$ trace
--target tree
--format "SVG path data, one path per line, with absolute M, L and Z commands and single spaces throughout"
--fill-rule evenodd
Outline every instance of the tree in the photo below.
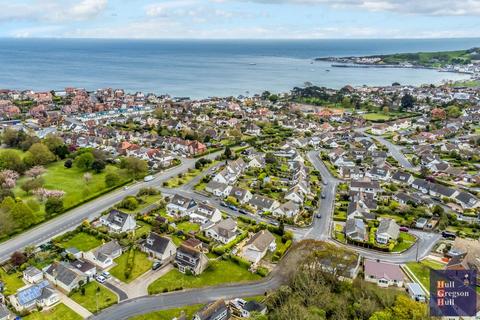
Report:
M 65 159 L 67 155 L 71 154 L 70 153 L 69 149 L 67 145 L 63 144 L 64 145 L 57 146 L 53 151 L 53 153 L 59 157 L 61 159 Z
M 13 150 L 3 150 L 3 151 L 0 155 L 0 169 L 6 169 L 13 170 L 18 172 L 22 172 L 24 166 L 21 158 L 17 152 Z
M 4 189 L 12 189 L 15 187 L 17 179 L 19 178 L 19 174 L 16 172 L 12 170 L 4 170 L 0 172 L 0 186 Z
M 19 266 L 25 263 L 28 259 L 28 258 L 24 253 L 17 251 L 13 253 L 10 258 L 10 262 L 15 266 Z
M 10 213 L 14 222 L 15 222 L 16 228 L 21 230 L 27 228 L 33 224 L 35 219 L 35 217 L 32 210 L 25 204 L 21 201 L 18 201 L 12 209 Z
M 273 164 L 276 163 L 276 159 L 273 153 L 271 152 L 267 152 L 265 156 L 265 162 L 269 164 Z
M 83 153 L 76 158 L 74 162 L 76 167 L 82 170 L 86 170 L 90 169 L 95 159 L 92 153 L 90 152 L 86 152 L 84 153 Z
M 450 118 L 457 118 L 461 116 L 462 114 L 462 113 L 459 107 L 454 105 L 452 105 L 446 108 L 447 117 L 448 116 Z
M 26 181 L 21 185 L 21 189 L 25 191 L 28 195 L 32 191 L 40 188 L 43 186 L 44 182 L 43 178 L 39 177 L 31 179 L 30 179 Z
M 23 131 L 12 129 L 14 128 L 6 128 L 3 133 L 2 138 L 2 142 L 8 146 L 14 148 L 18 148 L 20 144 L 25 138 L 25 134 Z
M 415 101 L 413 96 L 407 93 L 407 94 L 404 95 L 401 100 L 401 109 L 409 109 L 413 108 L 414 104 Z
M 135 178 L 139 178 L 146 175 L 148 172 L 148 165 L 146 161 L 137 158 L 131 157 L 127 157 L 122 159 L 121 163 L 121 167 L 126 169 L 130 175 L 131 175 Z
M 62 138 L 54 134 L 49 134 L 44 138 L 43 142 L 48 148 L 50 151 L 54 152 L 56 149 L 57 148 L 64 145 L 64 142 Z
M 36 178 L 42 175 L 46 172 L 46 169 L 42 166 L 35 166 L 25 172 L 25 175 L 32 178 Z
M 113 172 L 109 173 L 105 176 L 105 183 L 108 188 L 109 186 L 109 188 L 119 184 L 121 180 L 121 178 L 117 173 Z
M 100 173 L 101 172 L 105 169 L 106 165 L 106 163 L 102 160 L 95 160 L 92 164 L 92 168 L 96 173 Z
M 73 166 L 73 162 L 72 159 L 67 159 L 64 164 L 64 167 L 68 169 L 72 167 Z
M 227 159 L 231 159 L 232 155 L 232 151 L 230 147 L 228 146 L 225 148 L 224 155 Z
M 45 208 L 46 216 L 49 218 L 58 214 L 62 213 L 64 210 L 63 198 L 51 197 L 49 198 L 48 198 L 45 204 Z
M 136 210 L 134 209 L 138 208 L 138 200 L 133 196 L 127 196 L 120 202 L 119 207 L 120 208 L 131 210 Z
M 48 147 L 41 143 L 34 143 L 28 150 L 25 156 L 24 161 L 25 164 L 30 167 L 30 166 L 45 165 L 54 161 L 55 161 L 56 157 L 48 148 Z

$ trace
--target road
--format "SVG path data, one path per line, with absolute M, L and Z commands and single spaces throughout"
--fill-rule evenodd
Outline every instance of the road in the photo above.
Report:
M 131 195 L 135 195 L 142 187 L 157 187 L 161 186 L 163 182 L 193 167 L 197 159 L 190 159 L 184 158 L 179 166 L 174 167 L 161 172 L 157 173 L 152 181 L 146 182 L 141 181 L 130 185 L 128 189 L 120 188 L 116 190 L 69 211 L 53 219 L 43 223 L 16 236 L 4 242 L 0 243 L 0 262 L 6 262 L 13 252 L 21 250 L 27 246 L 38 245 L 48 241 L 52 238 L 67 231 L 72 230 L 81 223 L 86 220 L 92 220 L 100 216 L 101 213 L 120 201 L 126 196 Z M 213 159 L 222 152 L 218 152 L 205 156 L 208 158 Z

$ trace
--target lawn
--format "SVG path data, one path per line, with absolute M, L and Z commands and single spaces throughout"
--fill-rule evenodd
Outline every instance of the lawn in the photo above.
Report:
M 69 239 L 59 243 L 59 246 L 66 249 L 72 247 L 74 247 L 81 251 L 86 252 L 91 250 L 101 245 L 102 241 L 98 239 L 93 236 L 83 232 L 79 232 Z
M 85 295 L 82 295 L 80 291 L 74 293 L 69 297 L 81 305 L 88 310 L 93 313 L 117 303 L 118 298 L 114 293 L 105 287 L 101 285 L 96 282 L 89 282 L 85 287 Z M 96 308 L 98 303 L 98 309 Z
M 130 318 L 130 320 L 170 320 L 175 318 L 179 318 L 183 311 L 187 319 L 192 319 L 195 313 L 202 308 L 203 305 L 197 304 L 198 305 L 187 306 L 180 308 L 171 309 L 159 311 L 148 313 Z
M 199 169 L 190 169 L 186 172 L 176 176 L 167 181 L 165 186 L 169 188 L 174 188 L 180 186 L 189 182 L 201 173 L 209 169 L 218 163 L 218 161 L 212 161 L 212 162 L 204 166 L 203 168 Z
M 92 173 L 92 179 L 87 183 L 84 181 L 83 176 L 86 172 L 75 167 L 68 169 L 64 167 L 64 161 L 58 161 L 46 167 L 47 172 L 42 176 L 45 182 L 44 187 L 47 189 L 63 190 L 67 194 L 63 197 L 65 210 L 81 203 L 106 191 L 105 178 L 106 175 L 111 172 L 118 172 L 121 178 L 121 184 L 125 182 L 129 179 L 127 175 L 123 173 L 123 170 L 111 165 L 107 166 L 103 172 L 98 174 Z M 16 196 L 25 199 L 33 197 L 26 194 L 20 187 L 27 178 L 23 177 L 18 181 L 14 192 Z M 41 210 L 43 213 L 43 205 Z
M 139 226 L 140 227 L 135 230 L 135 236 L 138 240 L 139 239 L 143 236 L 149 234 L 152 228 L 153 227 L 149 224 L 142 221 L 137 221 L 137 226 Z
M 399 242 L 397 242 L 397 243 L 393 249 L 392 252 L 402 252 L 406 250 L 412 246 L 415 242 L 416 240 L 415 236 L 412 235 L 406 232 L 400 232 L 399 239 L 403 239 Z
M 198 224 L 186 221 L 184 222 L 178 223 L 176 226 L 178 230 L 180 230 L 184 232 L 184 233 L 188 233 L 191 231 L 195 231 L 193 232 L 199 231 L 200 227 Z
M 4 283 L 6 287 L 4 292 L 2 293 L 6 296 L 11 294 L 16 293 L 17 289 L 18 289 L 27 285 L 23 282 L 22 277 L 22 273 L 18 272 L 12 274 L 8 274 L 2 269 L 4 268 L 0 268 L 0 280 Z
M 156 195 L 152 195 L 146 196 L 141 197 L 141 198 L 143 202 L 139 204 L 137 208 L 133 210 L 129 210 L 124 208 L 120 209 L 124 212 L 129 213 L 137 213 L 160 201 L 160 200 L 164 197 L 160 194 Z M 152 208 L 148 209 L 151 210 L 151 209 Z
M 65 305 L 62 303 L 57 305 L 53 308 L 46 311 L 39 312 L 35 312 L 29 315 L 22 318 L 22 319 L 27 320 L 46 320 L 50 319 L 61 320 L 79 320 L 83 319 L 83 318 Z
M 152 283 L 148 288 L 149 294 L 154 294 L 162 292 L 166 289 L 169 291 L 181 288 L 195 288 L 218 285 L 225 283 L 232 283 L 257 280 L 261 279 L 261 275 L 253 274 L 246 269 L 229 260 L 222 260 L 214 262 L 210 261 L 210 265 L 200 276 L 186 275 L 181 273 L 176 269 L 174 269 Z
M 135 250 L 134 261 L 133 266 L 130 277 L 127 280 L 125 273 L 127 267 L 127 263 L 129 251 L 125 252 L 119 257 L 114 260 L 117 265 L 109 270 L 111 275 L 123 282 L 129 283 L 151 269 L 153 262 L 147 258 L 149 257 L 145 253 Z
M 425 287 L 428 291 L 430 283 L 430 269 L 438 270 L 442 270 L 445 266 L 441 263 L 430 259 L 426 259 L 419 262 L 410 262 L 405 265 L 410 269 L 410 270 L 418 279 Z

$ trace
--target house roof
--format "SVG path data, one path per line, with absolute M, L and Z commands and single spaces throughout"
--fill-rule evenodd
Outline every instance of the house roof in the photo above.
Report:
M 181 196 L 182 195 L 175 194 L 173 198 L 171 199 L 170 204 L 173 204 L 179 207 L 184 207 L 182 208 L 188 209 L 189 208 L 191 203 L 193 200 L 189 198 Z
M 258 195 L 254 195 L 250 200 L 249 203 L 254 206 L 258 208 L 265 209 L 270 209 L 272 206 L 276 201 L 276 200 L 266 197 Z
M 227 310 L 228 313 L 229 311 L 225 302 L 223 299 L 222 299 L 211 303 L 204 307 L 199 311 L 196 313 L 196 317 L 200 320 L 213 320 L 221 314 Z
M 373 275 L 377 280 L 382 278 L 386 279 L 391 280 L 403 281 L 404 276 L 399 266 L 395 264 L 387 263 L 383 262 L 379 262 L 368 259 L 364 261 L 365 275 L 369 276 Z
M 108 223 L 115 225 L 119 227 L 123 227 L 123 226 L 129 217 L 129 214 L 122 212 L 118 210 L 111 210 L 105 219 Z
M 379 225 L 377 230 L 377 234 L 380 234 L 385 233 L 389 235 L 393 238 L 399 237 L 398 236 L 400 231 L 399 228 L 398 224 L 392 219 L 382 219 Z
M 43 280 L 43 281 L 37 284 L 31 286 L 18 292 L 16 296 L 18 301 L 21 305 L 26 305 L 30 303 L 35 300 L 39 299 L 42 295 L 44 289 L 50 286 L 49 282 L 47 280 Z
M 153 232 L 151 232 L 148 236 L 143 244 L 144 247 L 149 249 L 155 252 L 163 254 L 168 246 L 172 241 L 171 239 L 157 234 Z
M 121 250 L 121 246 L 119 244 L 116 240 L 112 240 L 98 248 L 93 252 L 96 258 L 101 261 L 104 261 L 109 257 L 115 252 L 119 250 Z
M 95 265 L 88 261 L 82 260 L 76 260 L 70 263 L 75 268 L 79 270 L 84 273 L 96 268 Z
M 68 286 L 69 286 L 76 281 L 75 280 L 79 277 L 79 274 L 70 266 L 66 264 L 59 262 L 54 262 L 47 268 L 45 272 L 53 277 L 58 281 Z
M 254 247 L 260 251 L 263 251 L 267 249 L 274 240 L 275 242 L 275 237 L 267 230 L 260 230 L 260 231 L 250 238 L 250 239 L 246 244 L 246 246 Z

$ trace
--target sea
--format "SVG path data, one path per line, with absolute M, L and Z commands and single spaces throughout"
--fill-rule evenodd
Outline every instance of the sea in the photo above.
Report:
M 353 56 L 426 51 L 440 51 L 466 49 L 480 46 L 480 38 L 454 39 L 417 39 L 327 40 L 147 40 L 79 39 L 24 39 L 2 38 L 0 42 L 0 89 L 35 90 L 62 90 L 66 87 L 81 87 L 91 91 L 100 88 L 121 88 L 131 92 L 142 91 L 147 93 L 166 94 L 176 97 L 204 98 L 213 96 L 250 95 L 267 90 L 271 92 L 285 92 L 309 82 L 316 85 L 332 88 L 338 88 L 348 85 L 356 86 L 367 85 L 389 85 L 394 82 L 407 85 L 438 84 L 446 80 L 459 80 L 469 78 L 465 75 L 424 69 L 335 68 L 328 62 L 313 60 L 318 57 L 335 56 Z

